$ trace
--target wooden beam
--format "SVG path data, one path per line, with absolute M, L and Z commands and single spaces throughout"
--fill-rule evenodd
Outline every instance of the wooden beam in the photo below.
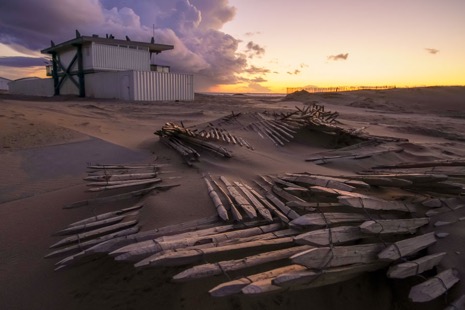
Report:
M 409 295 L 409 299 L 415 302 L 427 302 L 432 300 L 438 297 L 443 294 L 460 280 L 458 271 L 454 269 L 448 269 L 444 271 L 420 284 L 413 286 L 410 291 Z

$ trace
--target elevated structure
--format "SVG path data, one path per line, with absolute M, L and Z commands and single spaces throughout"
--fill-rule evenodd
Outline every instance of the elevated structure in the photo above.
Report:
M 171 73 L 169 67 L 150 63 L 153 55 L 174 49 L 173 45 L 155 43 L 153 37 L 150 43 L 145 42 L 131 41 L 126 35 L 126 40 L 115 39 L 112 35 L 104 37 L 94 36 L 82 36 L 76 30 L 76 38 L 57 44 L 51 41 L 51 46 L 40 52 L 50 55 L 52 59 L 52 64 L 47 66 L 47 75 L 52 77 L 49 82 L 40 81 L 42 90 L 44 84 L 52 84 L 51 93 L 38 95 L 56 95 L 75 94 L 81 97 L 112 98 L 127 100 L 142 100 L 146 101 L 165 100 L 193 100 L 194 95 L 193 86 L 193 75 L 187 74 Z M 14 92 L 19 91 L 31 91 L 31 85 L 18 84 L 13 87 Z

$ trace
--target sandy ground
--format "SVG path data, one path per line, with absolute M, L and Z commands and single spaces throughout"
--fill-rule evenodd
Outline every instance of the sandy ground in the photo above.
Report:
M 224 280 L 224 276 L 183 284 L 173 284 L 168 279 L 180 269 L 157 269 L 135 270 L 132 266 L 105 259 L 58 272 L 53 272 L 55 260 L 43 260 L 49 245 L 58 239 L 50 235 L 72 222 L 93 214 L 128 206 L 131 202 L 118 203 L 110 206 L 62 210 L 63 205 L 99 195 L 86 193 L 82 180 L 88 163 L 168 163 L 169 176 L 179 177 L 180 187 L 146 197 L 141 215 L 143 230 L 182 222 L 216 214 L 201 177 L 204 172 L 241 179 L 253 179 L 258 174 L 308 171 L 313 173 L 340 174 L 353 173 L 381 164 L 444 158 L 462 158 L 465 154 L 465 87 L 433 87 L 427 88 L 297 95 L 284 102 L 282 97 L 220 96 L 197 95 L 195 102 L 177 102 L 141 103 L 60 97 L 56 98 L 29 98 L 0 94 L 0 160 L 2 173 L 0 177 L 0 309 L 7 309 L 173 309 L 307 309 L 310 305 L 317 309 L 441 309 L 446 305 L 443 298 L 430 303 L 413 305 L 407 300 L 409 282 L 387 281 L 383 275 L 372 273 L 341 284 L 305 291 L 288 292 L 261 297 L 237 297 L 218 299 L 211 298 L 206 291 Z M 338 111 L 342 127 L 363 129 L 371 134 L 407 138 L 409 142 L 397 143 L 406 150 L 400 154 L 382 155 L 359 161 L 341 160 L 321 167 L 304 161 L 310 155 L 331 150 L 332 141 L 303 133 L 284 147 L 277 147 L 267 140 L 248 132 L 243 133 L 256 150 L 234 147 L 233 159 L 225 160 L 205 153 L 201 153 L 201 161 L 192 168 L 187 167 L 178 155 L 160 143 L 153 133 L 166 122 L 181 122 L 186 126 L 208 122 L 233 112 L 270 111 L 287 111 L 313 103 L 324 104 L 327 110 Z M 442 263 L 444 268 L 454 266 L 465 276 L 465 247 L 463 240 L 465 229 L 460 223 L 441 229 L 450 233 L 446 242 L 439 242 L 432 250 L 451 253 Z M 447 298 L 448 302 L 465 291 L 463 284 L 453 287 Z M 446 220 L 451 214 L 446 214 L 438 219 Z

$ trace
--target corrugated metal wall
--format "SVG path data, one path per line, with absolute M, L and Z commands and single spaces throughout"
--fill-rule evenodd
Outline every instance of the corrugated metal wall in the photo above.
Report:
M 148 50 L 136 49 L 131 48 L 107 45 L 92 43 L 92 48 L 91 52 L 92 58 L 92 68 L 98 70 L 135 70 L 150 71 L 150 54 Z M 84 53 L 84 58 L 86 57 L 86 53 Z
M 148 101 L 176 101 L 174 100 L 189 101 L 194 100 L 193 75 L 186 74 L 166 73 L 139 71 L 119 71 L 115 72 L 102 72 L 85 75 L 85 79 L 86 97 L 118 99 L 125 100 Z M 14 81 L 10 83 L 10 93 L 19 94 L 41 96 L 53 96 L 53 79 L 38 79 Z M 60 91 L 61 95 L 78 95 L 78 89 L 67 77 Z
M 8 90 L 9 88 L 8 83 L 11 82 L 10 80 L 2 78 L 0 78 L 0 90 Z
M 10 82 L 9 87 L 9 93 L 14 94 L 26 95 L 35 96 L 46 96 L 48 97 L 53 96 L 54 92 L 53 91 L 53 79 L 26 79 L 24 80 L 18 80 Z
M 187 74 L 167 73 L 140 71 L 132 71 L 134 90 L 132 100 L 147 101 L 178 100 L 189 101 L 194 99 L 193 79 L 193 75 Z

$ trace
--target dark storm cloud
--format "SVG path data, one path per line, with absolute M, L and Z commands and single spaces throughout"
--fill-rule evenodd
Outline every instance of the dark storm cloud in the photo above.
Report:
M 37 57 L 38 58 L 32 57 L 13 56 L 11 57 L 0 57 L 0 66 L 25 68 L 30 67 L 43 66 L 49 63 L 48 59 Z
M 330 60 L 335 61 L 342 60 L 346 60 L 348 57 L 349 53 L 342 54 L 341 52 L 341 54 L 333 55 L 328 56 L 327 59 Z
M 156 42 L 175 45 L 175 49 L 153 57 L 155 62 L 170 66 L 174 72 L 187 72 L 197 74 L 196 79 L 202 79 L 199 83 L 204 86 L 225 83 L 236 83 L 238 74 L 247 67 L 247 57 L 237 52 L 239 40 L 221 31 L 223 25 L 234 18 L 237 9 L 229 5 L 228 0 L 160 0 L 156 1 L 148 0 L 86 0 L 74 1 L 52 0 L 45 1 L 29 0 L 15 0 L 13 1 L 0 1 L 0 42 L 22 52 L 33 53 L 49 46 L 51 40 L 58 43 L 74 38 L 75 28 L 83 35 L 97 34 L 101 36 L 112 34 L 117 38 L 123 39 L 126 35 L 134 41 L 150 41 L 153 34 Z M 258 45 L 254 44 L 251 49 L 257 55 L 263 52 Z

